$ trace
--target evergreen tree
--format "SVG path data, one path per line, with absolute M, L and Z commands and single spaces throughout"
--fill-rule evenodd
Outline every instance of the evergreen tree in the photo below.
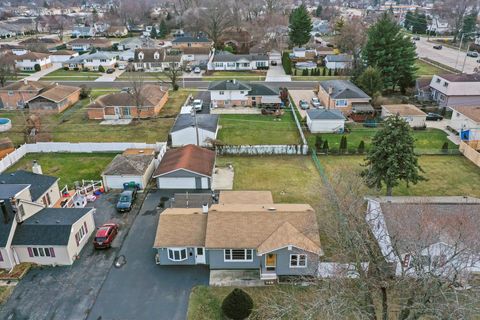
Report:
M 419 13 L 417 9 L 413 15 L 412 27 L 411 28 L 412 32 L 418 34 L 425 34 L 427 30 L 427 25 L 428 25 L 426 17 L 426 15 L 422 13 Z
M 358 148 L 358 153 L 363 154 L 365 151 L 365 144 L 363 140 L 361 141 L 360 142 Z
M 326 69 L 327 68 L 323 67 L 322 76 L 326 76 Z
M 476 21 L 478 13 L 477 11 L 473 11 L 469 14 L 464 16 L 463 20 L 463 24 L 461 32 L 464 36 L 464 40 L 467 39 L 471 39 L 474 34 L 473 34 L 476 29 Z
M 321 17 L 323 9 L 322 5 L 319 4 L 316 9 L 315 14 L 316 17 Z
M 448 152 L 449 146 L 448 142 L 443 142 L 445 143 L 441 146 L 443 147 L 441 148 L 443 153 L 447 154 Z
M 159 37 L 163 39 L 164 38 L 168 35 L 168 28 L 166 24 L 165 20 L 162 19 L 159 28 Z
M 406 182 L 407 186 L 411 183 L 415 184 L 425 179 L 421 174 L 423 171 L 418 162 L 418 157 L 414 151 L 414 139 L 411 133 L 411 129 L 408 123 L 397 115 L 389 117 L 385 120 L 383 128 L 376 133 L 372 141 L 372 146 L 366 157 L 366 167 L 361 174 L 365 179 L 366 184 L 370 187 L 380 188 L 386 185 L 386 196 L 392 196 L 393 187 L 398 185 L 400 181 Z
M 382 91 L 383 87 L 382 75 L 378 69 L 373 67 L 367 67 L 354 81 L 358 86 L 370 96 L 373 97 L 378 94 Z
M 322 149 L 324 153 L 328 153 L 329 147 L 328 140 L 325 140 L 323 144 L 323 145 Z
M 290 57 L 288 52 L 283 52 L 282 57 L 282 65 L 286 74 L 289 75 L 292 73 L 292 66 Z
M 312 30 L 312 24 L 310 16 L 304 4 L 298 7 L 292 11 L 289 17 L 289 26 L 290 30 L 289 33 L 290 43 L 294 46 L 302 46 L 307 43 L 310 39 L 310 33 Z
M 319 135 L 315 137 L 315 147 L 317 151 L 321 150 L 323 145 L 323 139 Z
M 157 37 L 157 31 L 155 26 L 152 26 L 152 29 L 150 33 L 150 37 L 153 39 L 156 39 Z
M 410 11 L 408 11 L 405 16 L 404 24 L 404 28 L 408 30 L 411 30 L 413 25 L 414 17 L 413 13 Z
M 343 135 L 340 142 L 340 146 L 339 149 L 340 153 L 345 153 L 345 152 L 347 149 L 347 137 L 344 135 Z
M 328 69 L 328 76 L 332 76 L 332 69 Z
M 416 78 L 416 68 L 415 64 L 416 58 L 416 54 L 415 47 L 410 38 L 403 33 L 400 27 L 393 19 L 389 13 L 384 13 L 378 21 L 368 29 L 368 39 L 363 52 L 363 57 L 367 66 L 373 66 L 378 68 L 382 75 L 384 88 L 390 88 L 393 92 L 398 85 L 403 92 L 407 87 L 411 86 Z
M 248 318 L 252 311 L 253 307 L 253 301 L 251 297 L 247 293 L 241 289 L 235 288 L 223 301 L 222 306 L 222 310 L 225 316 L 230 319 L 237 320 L 242 320 Z

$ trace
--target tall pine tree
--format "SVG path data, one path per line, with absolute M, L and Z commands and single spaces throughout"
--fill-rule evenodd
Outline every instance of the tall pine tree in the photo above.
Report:
M 417 69 L 415 65 L 416 57 L 415 47 L 410 38 L 403 33 L 399 25 L 394 21 L 389 13 L 384 13 L 378 21 L 374 25 L 369 28 L 367 42 L 363 51 L 363 57 L 366 65 L 378 68 L 382 75 L 385 89 L 390 89 L 394 91 L 398 85 L 403 92 L 413 84 L 416 77 L 416 71 Z
M 304 4 L 298 7 L 292 11 L 289 17 L 289 26 L 290 30 L 289 35 L 290 41 L 293 46 L 302 46 L 309 41 L 311 36 L 310 33 L 312 30 L 312 22 L 309 14 Z
M 159 37 L 163 39 L 164 38 L 168 35 L 168 28 L 164 19 L 162 19 L 159 28 Z
M 156 39 L 157 37 L 157 31 L 155 26 L 152 26 L 151 33 L 150 31 L 150 36 L 152 39 Z
M 461 32 L 464 36 L 464 39 L 470 39 L 475 35 L 473 34 L 476 29 L 476 21 L 478 13 L 477 11 L 473 11 L 469 14 L 465 16 L 463 20 L 463 24 Z

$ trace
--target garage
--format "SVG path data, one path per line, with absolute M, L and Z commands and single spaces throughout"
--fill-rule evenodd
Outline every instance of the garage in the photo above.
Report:
M 321 109 L 311 109 L 306 112 L 307 125 L 311 133 L 338 133 L 344 131 L 345 118 L 340 110 L 333 109 L 335 110 Z
M 153 176 L 157 181 L 157 187 L 160 189 L 175 189 L 198 190 L 210 190 L 213 171 L 215 164 L 215 152 L 213 151 L 190 144 L 181 148 L 168 150 L 165 154 L 160 163 Z

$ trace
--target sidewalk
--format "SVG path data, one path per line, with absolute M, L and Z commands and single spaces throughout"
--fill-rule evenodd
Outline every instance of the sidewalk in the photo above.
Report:
M 426 127 L 429 128 L 435 128 L 443 131 L 448 134 L 447 138 L 452 142 L 457 145 L 461 144 L 460 143 L 460 137 L 457 135 L 448 130 L 446 127 L 450 125 L 450 121 L 449 119 L 445 119 L 441 121 L 426 121 Z
M 59 69 L 63 66 L 62 65 L 61 63 L 52 63 L 54 64 L 50 67 L 37 72 L 32 74 L 27 77 L 24 78 L 24 80 L 33 81 L 39 81 L 39 79 L 50 73 Z
M 105 73 L 94 81 L 97 82 L 112 82 L 116 80 L 116 78 L 121 76 L 126 70 L 122 70 L 116 69 L 114 73 L 109 74 Z

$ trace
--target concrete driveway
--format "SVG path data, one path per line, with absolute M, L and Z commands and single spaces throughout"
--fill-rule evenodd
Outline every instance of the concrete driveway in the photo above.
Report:
M 270 66 L 267 72 L 266 78 L 265 81 L 268 82 L 287 82 L 292 81 L 291 76 L 286 74 L 281 64 L 276 65 L 278 66 Z
M 62 68 L 62 64 L 60 63 L 53 63 L 51 67 L 41 70 L 32 74 L 25 78 L 23 78 L 29 81 L 37 81 L 41 78 L 49 74 L 50 73 L 59 69 Z
M 102 287 L 93 307 L 88 315 L 88 320 L 107 320 L 134 319 L 139 320 L 146 319 L 166 320 L 185 319 L 187 310 L 190 291 L 196 285 L 208 285 L 209 273 L 208 268 L 204 266 L 156 266 L 154 259 L 155 253 L 152 248 L 158 223 L 159 213 L 156 209 L 161 197 L 164 193 L 157 191 L 148 194 L 143 206 L 132 227 L 120 251 L 126 258 L 126 264 L 120 268 L 112 267 Z
M 310 106 L 310 108 L 314 108 L 310 104 L 312 97 L 315 97 L 315 93 L 311 90 L 289 90 L 289 93 L 299 112 L 302 118 L 306 118 L 306 110 L 301 109 L 299 106 L 299 102 L 300 100 L 304 100 L 308 102 Z
M 109 74 L 105 73 L 95 80 L 95 82 L 112 82 L 116 80 L 116 78 L 121 76 L 126 70 L 122 70 L 116 69 L 113 73 Z
M 71 266 L 34 268 L 19 282 L 8 301 L 3 305 L 0 311 L 0 319 L 19 320 L 45 320 L 84 319 L 92 305 L 102 284 L 133 221 L 138 208 L 139 201 L 136 206 L 129 214 L 117 214 L 113 206 L 118 199 L 118 193 L 108 193 L 100 196 L 92 205 L 97 209 L 94 217 L 96 226 L 112 221 L 120 224 L 120 231 L 111 249 L 99 251 L 93 249 L 90 238 L 82 251 L 80 259 Z

